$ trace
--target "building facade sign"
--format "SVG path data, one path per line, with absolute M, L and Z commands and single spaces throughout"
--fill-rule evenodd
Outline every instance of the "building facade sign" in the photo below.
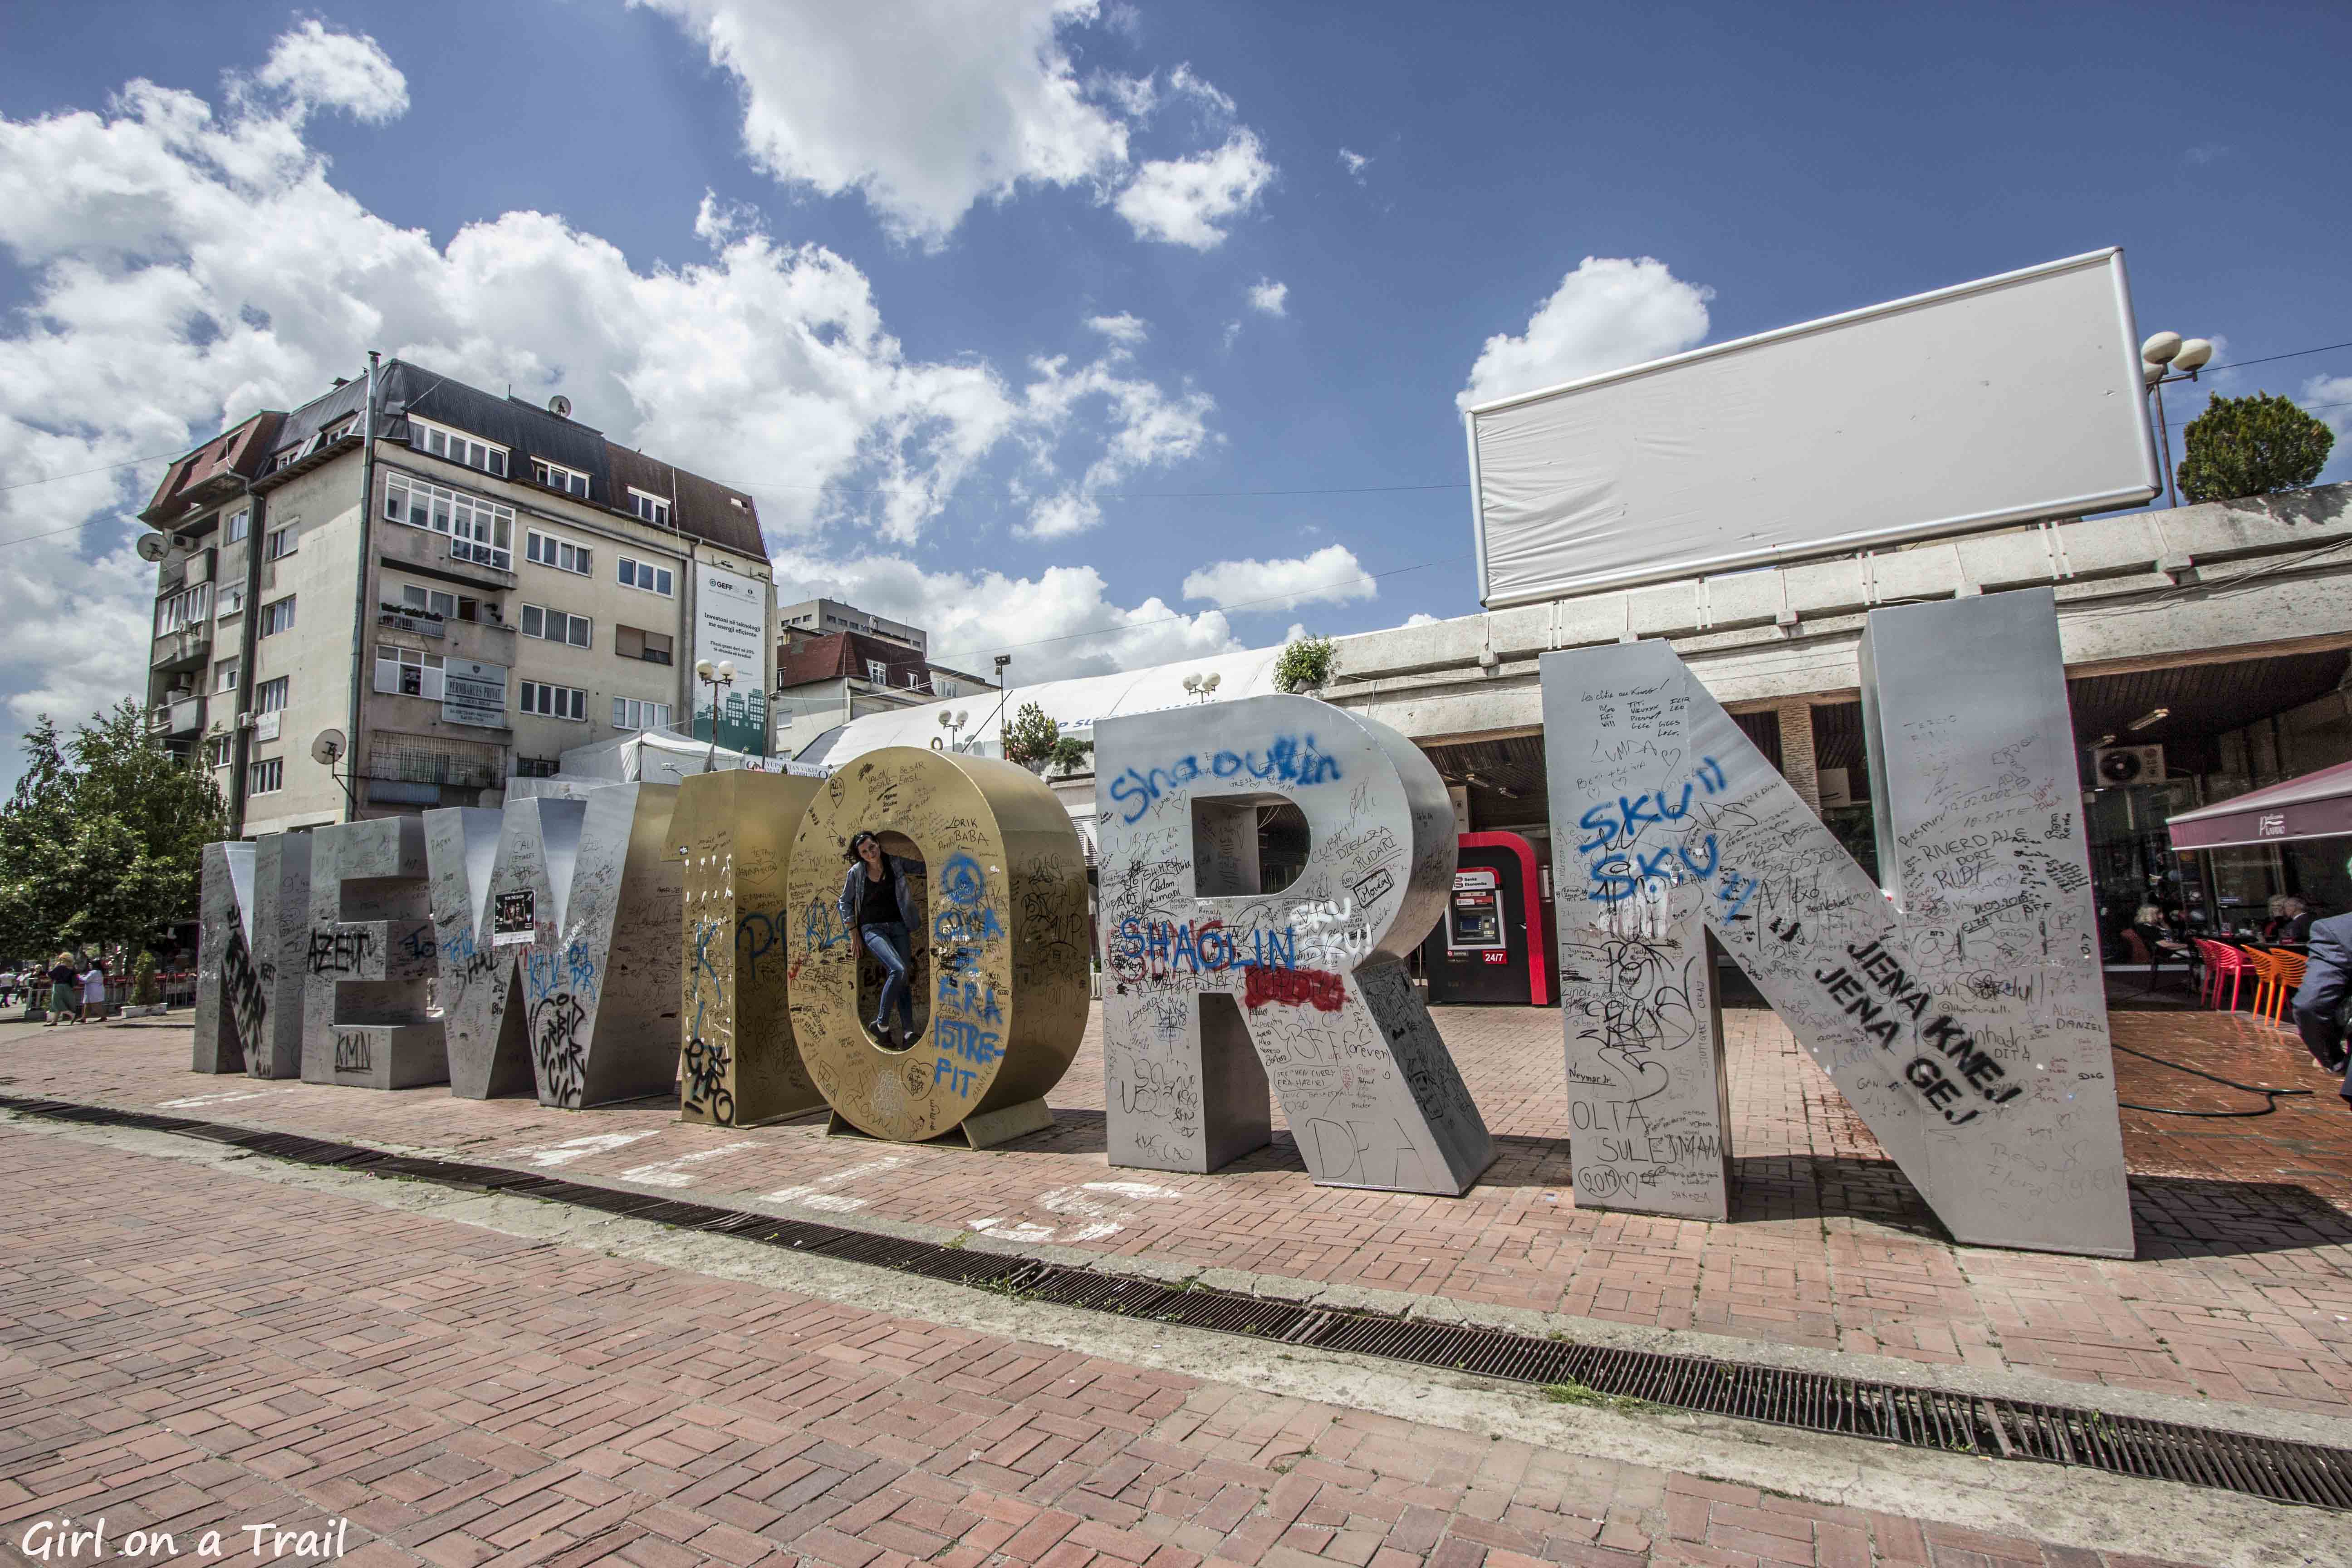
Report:
M 508 667 L 481 661 L 451 659 L 446 663 L 446 685 L 441 717 L 446 722 L 489 728 L 507 728 L 510 723 L 508 711 Z
M 739 672 L 733 688 L 719 688 L 715 718 L 718 745 L 749 755 L 764 756 L 768 753 L 766 689 L 772 674 L 772 585 L 759 579 L 698 561 L 695 567 L 694 661 L 731 662 Z M 695 680 L 692 734 L 698 740 L 710 741 L 714 718 L 712 687 Z

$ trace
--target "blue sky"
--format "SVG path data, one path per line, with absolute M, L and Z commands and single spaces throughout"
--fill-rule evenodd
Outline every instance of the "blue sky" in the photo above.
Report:
M 2343 216 L 2352 8 L 2306 6 L 1336 6 L 1008 0 L 866 6 L 737 0 L 420 2 L 294 12 L 242 5 L 0 7 L 0 539 L 68 530 L 17 547 L 0 605 L 19 632 L 0 658 L 12 721 L 82 712 L 138 680 L 150 577 L 126 548 L 157 464 L 32 485 L 24 481 L 184 447 L 255 405 L 291 406 L 382 347 L 491 385 L 572 395 L 580 418 L 758 494 L 785 592 L 823 588 L 935 627 L 935 646 L 977 663 L 1009 646 L 1027 679 L 1278 641 L 1294 623 L 1339 633 L 1475 609 L 1457 399 L 1491 336 L 1525 337 L 1492 374 L 1580 374 L 2115 243 L 2126 247 L 2141 325 L 2217 337 L 2224 363 L 2352 340 Z M 2352 431 L 2352 349 L 2209 378 L 2297 395 Z

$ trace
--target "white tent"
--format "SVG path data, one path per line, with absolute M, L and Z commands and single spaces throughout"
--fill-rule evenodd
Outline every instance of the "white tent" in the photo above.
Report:
M 669 731 L 647 731 L 611 741 L 570 749 L 561 753 L 559 776 L 567 779 L 596 778 L 614 782 L 677 783 L 680 778 L 706 772 L 744 768 L 823 777 L 831 770 L 779 759 L 751 756 Z
M 987 690 L 954 700 L 867 715 L 850 721 L 803 753 L 832 769 L 865 752 L 890 746 L 930 747 L 934 741 L 989 755 L 1001 755 L 1003 724 L 1028 703 L 1036 703 L 1066 734 L 1087 740 L 1099 719 L 1172 708 L 1202 700 L 1183 686 L 1188 676 L 1216 677 L 1218 684 L 1206 700 L 1223 701 L 1274 692 L 1273 668 L 1282 651 L 1278 647 L 1196 658 L 1120 673 L 1014 686 L 1008 694 Z M 941 724 L 941 714 L 968 715 L 969 722 L 951 730 Z

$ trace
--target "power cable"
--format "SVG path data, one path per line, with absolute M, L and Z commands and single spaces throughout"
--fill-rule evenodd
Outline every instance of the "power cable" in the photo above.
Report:
M 2111 1042 L 2111 1048 L 2238 1090 L 2270 1097 L 2260 1110 L 2223 1111 L 2200 1111 L 2140 1105 L 2118 1101 L 2118 1108 L 2193 1119 L 2240 1119 L 2260 1117 L 2274 1113 L 2279 1098 L 2311 1097 L 2315 1091 L 2305 1089 L 2280 1089 L 2247 1085 Z

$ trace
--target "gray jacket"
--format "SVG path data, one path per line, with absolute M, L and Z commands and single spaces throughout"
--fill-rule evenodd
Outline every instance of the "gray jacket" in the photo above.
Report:
M 925 876 L 924 862 L 886 854 L 882 857 L 886 868 L 895 885 L 893 889 L 901 921 L 911 933 L 921 929 L 922 902 L 909 885 L 909 878 Z M 862 860 L 851 861 L 836 909 L 845 931 L 856 927 L 866 868 Z

